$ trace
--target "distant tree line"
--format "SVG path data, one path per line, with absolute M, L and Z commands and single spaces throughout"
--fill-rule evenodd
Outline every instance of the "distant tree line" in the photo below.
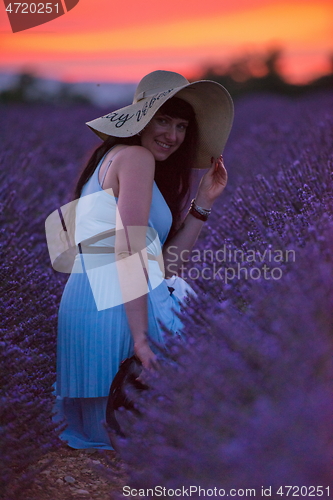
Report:
M 279 70 L 279 64 L 282 54 L 282 50 L 273 50 L 262 56 L 256 54 L 246 55 L 232 62 L 228 65 L 210 67 L 203 71 L 199 78 L 216 81 L 228 89 L 233 98 L 251 92 L 269 92 L 294 96 L 303 94 L 316 89 L 333 89 L 333 53 L 330 57 L 330 63 L 331 69 L 329 73 L 307 84 L 299 85 L 286 82 Z M 57 104 L 71 104 L 76 103 L 87 104 L 92 102 L 88 96 L 74 91 L 72 84 L 62 83 L 58 89 L 52 93 L 43 91 L 39 87 L 39 78 L 29 72 L 23 72 L 18 75 L 17 82 L 10 88 L 0 92 L 0 103 L 18 102 L 35 103 L 45 102 Z
M 226 87 L 234 98 L 241 95 L 251 92 L 260 92 L 265 91 L 293 96 L 294 95 L 300 95 L 316 89 L 333 89 L 333 52 L 330 56 L 330 72 L 327 74 L 306 84 L 301 85 L 293 84 L 286 82 L 279 70 L 279 63 L 281 59 L 282 50 L 274 50 L 269 52 L 264 57 L 257 54 L 247 55 L 242 57 L 223 67 L 212 67 L 208 68 L 201 74 L 200 78 L 216 81 Z
M 79 103 L 87 104 L 91 102 L 88 96 L 78 93 L 73 91 L 71 84 L 65 83 L 61 83 L 58 90 L 52 93 L 41 90 L 39 86 L 40 79 L 30 72 L 23 72 L 18 75 L 16 83 L 10 88 L 0 92 L 0 103 L 12 103 L 16 102 L 23 103 L 40 103 L 44 102 L 58 104 L 66 104 Z

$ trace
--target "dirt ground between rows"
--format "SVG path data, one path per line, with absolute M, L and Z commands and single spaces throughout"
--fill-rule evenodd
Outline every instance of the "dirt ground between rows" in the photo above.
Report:
M 116 498 L 115 493 L 121 493 L 123 485 L 126 485 L 126 474 L 122 463 L 117 455 L 115 451 L 79 450 L 72 449 L 64 445 L 58 450 L 48 454 L 37 464 L 46 467 L 36 478 L 32 487 L 25 493 L 26 500 L 111 500 Z M 105 478 L 101 472 L 96 469 L 102 465 L 108 468 L 112 473 L 111 480 Z M 51 464 L 47 465 L 50 460 L 52 460 Z

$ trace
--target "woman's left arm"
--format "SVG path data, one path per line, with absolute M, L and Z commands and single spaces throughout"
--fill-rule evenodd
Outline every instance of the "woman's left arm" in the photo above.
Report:
M 205 222 L 195 217 L 189 212 L 185 218 L 180 228 L 173 238 L 163 248 L 163 253 L 165 269 L 165 277 L 168 278 L 176 274 L 184 262 L 188 261 L 190 254 L 204 223 Z M 217 159 L 213 159 L 211 167 L 202 178 L 199 186 L 195 200 L 197 205 L 206 209 L 211 209 L 215 201 L 222 193 L 227 183 L 227 172 L 224 165 L 222 156 Z

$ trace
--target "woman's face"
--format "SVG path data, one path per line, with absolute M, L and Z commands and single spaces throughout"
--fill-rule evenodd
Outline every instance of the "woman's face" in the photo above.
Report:
M 187 127 L 189 123 L 186 119 L 174 118 L 162 113 L 157 112 L 152 119 L 141 133 L 141 145 L 151 151 L 156 161 L 164 161 L 180 147 L 185 138 Z

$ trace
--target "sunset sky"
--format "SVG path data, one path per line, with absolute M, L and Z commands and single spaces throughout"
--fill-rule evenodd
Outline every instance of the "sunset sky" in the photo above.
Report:
M 226 63 L 246 53 L 265 53 L 268 49 L 279 48 L 283 50 L 281 70 L 290 81 L 305 81 L 330 71 L 329 55 L 333 53 L 333 2 L 324 0 L 305 1 L 297 0 L 228 0 L 169 0 L 165 2 L 146 0 L 80 0 L 77 6 L 61 17 L 41 26 L 13 34 L 5 11 L 4 2 L 0 0 L 0 72 L 20 71 L 25 68 L 34 71 L 37 75 L 69 81 L 129 81 L 136 82 L 147 73 L 156 69 L 166 69 L 180 72 L 189 78 L 196 77 L 202 68 L 210 65 Z

